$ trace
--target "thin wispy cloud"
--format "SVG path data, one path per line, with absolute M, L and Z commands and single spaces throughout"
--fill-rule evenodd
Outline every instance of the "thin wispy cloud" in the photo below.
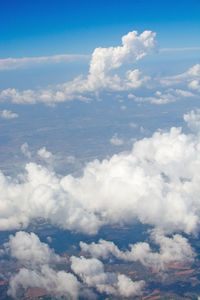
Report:
M 73 54 L 59 54 L 57 55 L 48 56 L 32 57 L 14 58 L 10 57 L 8 58 L 0 59 L 0 71 L 17 69 L 22 68 L 36 64 L 53 63 L 59 63 L 64 61 L 69 62 L 73 62 L 78 60 L 82 60 L 89 59 L 91 55 Z
M 161 47 L 160 52 L 175 52 L 190 51 L 199 51 L 200 49 L 200 47 L 183 47 L 181 48 L 162 48 Z

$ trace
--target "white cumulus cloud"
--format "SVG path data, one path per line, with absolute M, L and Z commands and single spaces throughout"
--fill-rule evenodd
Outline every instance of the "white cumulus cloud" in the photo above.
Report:
M 167 264 L 171 262 L 180 263 L 184 263 L 188 262 L 190 263 L 194 261 L 195 253 L 189 244 L 187 239 L 176 233 L 172 238 L 167 237 L 162 234 L 158 232 L 153 232 L 152 237 L 155 244 L 159 246 L 159 252 L 153 251 L 150 246 L 147 242 L 139 242 L 135 244 L 130 244 L 131 251 L 121 251 L 113 242 L 107 241 L 101 239 L 98 243 L 87 244 L 83 242 L 80 242 L 80 246 L 83 251 L 90 253 L 92 257 L 99 258 L 108 258 L 112 255 L 117 258 L 126 261 L 130 261 L 134 262 L 138 261 L 146 267 L 154 268 L 158 270 L 163 270 L 167 269 Z
M 61 261 L 60 257 L 54 253 L 54 251 L 49 248 L 47 244 L 41 242 L 36 234 L 32 233 L 29 234 L 25 232 L 21 231 L 17 232 L 15 236 L 11 235 L 10 234 L 9 242 L 7 242 L 4 246 L 7 252 L 10 253 L 11 257 L 15 258 L 25 266 L 28 267 L 37 267 L 44 264 L 56 263 Z
M 144 289 L 145 283 L 144 281 L 138 281 L 134 282 L 128 277 L 122 274 L 118 275 L 108 272 L 104 272 L 104 267 L 103 263 L 99 260 L 95 258 L 88 259 L 80 256 L 80 258 L 72 256 L 71 259 L 71 267 L 74 273 L 78 275 L 84 283 L 91 287 L 95 287 L 100 293 L 104 293 L 114 295 L 118 295 L 128 297 L 132 296 L 136 296 L 142 295 Z
M 19 229 L 24 228 L 35 218 L 41 217 L 48 219 L 51 223 L 66 229 L 84 232 L 90 234 L 96 233 L 101 226 L 108 224 L 132 224 L 138 221 L 144 224 L 148 224 L 167 233 L 183 231 L 187 233 L 195 232 L 199 225 L 199 207 L 200 179 L 199 175 L 200 159 L 199 155 L 200 143 L 200 137 L 197 132 L 186 134 L 179 128 L 172 127 L 168 132 L 155 132 L 152 137 L 143 139 L 134 143 L 131 152 L 120 153 L 102 161 L 95 160 L 87 164 L 83 171 L 83 175 L 76 177 L 72 175 L 62 176 L 47 168 L 33 162 L 27 163 L 24 173 L 15 178 L 8 177 L 0 173 L 0 226 L 1 230 Z

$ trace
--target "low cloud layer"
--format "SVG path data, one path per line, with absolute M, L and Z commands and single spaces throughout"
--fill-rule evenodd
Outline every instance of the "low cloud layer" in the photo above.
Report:
M 120 296 L 130 297 L 131 296 L 136 296 L 142 295 L 145 283 L 144 281 L 138 281 L 134 282 L 128 277 L 122 274 L 118 275 L 114 273 L 104 272 L 104 267 L 102 262 L 95 258 L 88 259 L 80 256 L 80 258 L 72 256 L 71 259 L 71 267 L 74 273 L 80 277 L 82 281 L 90 287 L 95 287 L 99 293 L 103 293 Z
M 83 176 L 75 177 L 71 175 L 61 176 L 41 165 L 31 162 L 26 165 L 24 173 L 15 178 L 6 177 L 2 172 L 0 176 L 0 189 L 1 193 L 0 206 L 0 229 L 5 230 L 26 228 L 33 219 L 40 217 L 48 219 L 51 223 L 66 229 L 78 231 L 93 235 L 105 224 L 131 224 L 138 222 L 150 225 L 167 233 L 181 232 L 194 233 L 199 229 L 199 172 L 200 160 L 199 155 L 200 143 L 198 131 L 185 135 L 181 129 L 173 127 L 169 131 L 163 132 L 159 131 L 154 133 L 152 137 L 135 142 L 132 150 L 128 153 L 120 153 L 102 161 L 95 160 L 87 164 L 83 171 Z M 185 115 L 185 120 L 194 127 L 199 121 L 199 111 Z
M 55 264 L 60 263 L 64 260 L 59 256 L 46 244 L 41 242 L 35 233 L 17 232 L 15 236 L 11 235 L 8 242 L 4 244 L 4 251 L 19 262 L 22 267 L 16 274 L 12 274 L 9 281 L 8 295 L 17 298 L 23 295 L 27 288 L 35 287 L 43 289 L 58 297 L 67 296 L 73 299 L 77 299 L 78 297 L 81 285 L 73 274 L 62 271 L 55 271 Z
M 67 296 L 71 299 L 77 299 L 81 296 L 87 299 L 95 299 L 95 294 L 89 289 L 93 288 L 100 293 L 105 293 L 109 295 L 118 295 L 128 297 L 142 294 L 144 289 L 145 281 L 138 281 L 134 282 L 128 277 L 122 274 L 117 275 L 114 273 L 104 272 L 104 266 L 102 262 L 95 258 L 89 259 L 72 256 L 70 260 L 71 262 L 71 269 L 74 274 L 63 271 L 56 271 L 55 264 L 63 261 L 63 258 L 55 254 L 53 250 L 49 248 L 47 244 L 40 242 L 39 238 L 33 233 L 29 234 L 24 232 L 17 232 L 15 236 L 10 236 L 9 242 L 4 244 L 5 252 L 18 261 L 22 266 L 20 270 L 16 274 L 12 274 L 9 281 L 8 295 L 9 295 L 15 298 L 22 296 L 27 289 L 33 287 L 41 288 L 57 297 Z M 73 275 L 75 274 L 79 277 L 80 281 Z
M 153 251 L 150 246 L 147 242 L 141 242 L 134 244 L 130 244 L 131 251 L 121 251 L 114 243 L 109 241 L 101 240 L 97 243 L 92 243 L 89 245 L 80 241 L 80 246 L 83 252 L 88 253 L 93 257 L 106 259 L 112 255 L 118 259 L 126 261 L 134 262 L 138 261 L 146 267 L 153 268 L 159 271 L 167 270 L 167 264 L 171 262 L 185 263 L 188 262 L 190 263 L 194 261 L 195 254 L 188 242 L 187 239 L 178 234 L 175 235 L 170 238 L 163 235 L 157 232 L 153 232 L 152 236 L 154 244 L 158 245 L 160 249 L 160 252 Z

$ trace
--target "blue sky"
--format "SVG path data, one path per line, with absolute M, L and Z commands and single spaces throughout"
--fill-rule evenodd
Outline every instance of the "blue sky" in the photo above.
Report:
M 64 0 L 52 1 L 47 0 L 39 1 L 21 1 L 10 0 L 6 1 L 1 1 L 0 24 L 1 43 L 0 52 L 0 58 L 11 57 L 33 56 L 50 55 L 62 53 L 91 53 L 93 49 L 98 46 L 105 47 L 118 44 L 122 35 L 134 29 L 140 32 L 144 30 L 151 30 L 157 32 L 157 39 L 162 47 L 189 47 L 200 46 L 200 20 L 199 16 L 200 10 L 200 2 L 196 0 L 168 1 L 161 1 L 155 0 L 149 1 L 145 0 L 119 1 L 62 1 Z

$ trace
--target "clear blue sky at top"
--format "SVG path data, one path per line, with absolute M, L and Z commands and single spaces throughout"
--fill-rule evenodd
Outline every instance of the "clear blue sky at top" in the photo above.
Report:
M 200 1 L 198 0 L 137 0 L 100 0 L 102 1 L 88 0 L 83 1 L 79 0 L 70 1 L 66 0 L 2 0 L 0 3 L 0 32 L 1 36 L 0 49 L 0 58 L 12 56 L 13 57 L 32 56 L 49 55 L 61 53 L 91 53 L 95 47 L 102 46 L 119 45 L 121 36 L 132 30 L 137 30 L 140 32 L 147 29 L 157 32 L 157 39 L 162 47 L 185 47 L 200 46 Z

